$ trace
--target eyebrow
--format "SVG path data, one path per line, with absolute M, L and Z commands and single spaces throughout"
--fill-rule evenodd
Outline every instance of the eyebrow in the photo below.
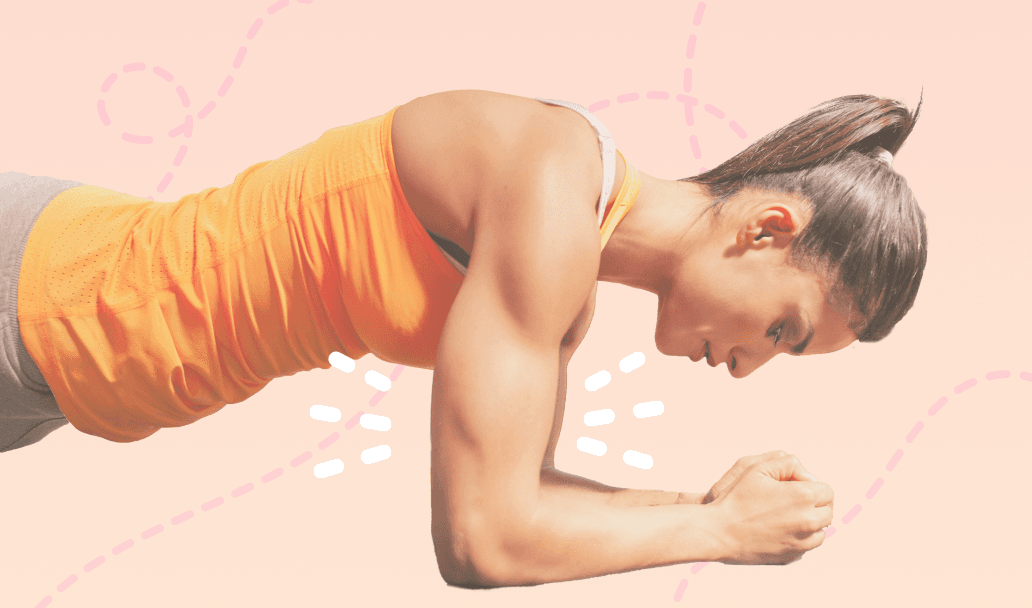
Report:
M 815 328 L 811 321 L 808 332 L 804 339 L 791 349 L 792 354 L 800 355 L 804 353 L 815 334 Z

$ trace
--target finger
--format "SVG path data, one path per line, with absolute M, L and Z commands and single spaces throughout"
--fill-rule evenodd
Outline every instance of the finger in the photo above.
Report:
M 757 468 L 764 473 L 776 480 L 782 481 L 797 480 L 804 480 L 811 481 L 817 479 L 804 469 L 798 459 L 793 455 L 788 455 L 783 457 L 773 459 L 759 464 Z
M 834 492 L 830 485 L 818 482 L 809 482 L 815 494 L 815 499 L 814 504 L 818 507 L 830 506 L 833 504 L 834 496 Z
M 819 528 L 823 530 L 833 523 L 833 509 L 829 506 L 816 507 Z
M 747 456 L 740 459 L 732 470 L 740 467 L 742 471 L 756 464 L 777 458 L 784 457 L 788 455 L 784 450 L 776 450 L 757 455 Z
M 826 538 L 826 533 L 824 530 L 820 530 L 799 542 L 804 551 L 809 551 L 821 545 Z

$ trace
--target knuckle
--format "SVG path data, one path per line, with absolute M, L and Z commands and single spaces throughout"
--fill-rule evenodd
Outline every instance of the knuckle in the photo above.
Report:
M 821 530 L 824 526 L 824 518 L 820 514 L 815 511 L 814 513 L 808 516 L 807 527 L 807 531 L 816 532 Z
M 779 450 L 775 452 L 774 451 L 774 455 L 779 458 L 782 458 L 788 455 L 784 450 Z

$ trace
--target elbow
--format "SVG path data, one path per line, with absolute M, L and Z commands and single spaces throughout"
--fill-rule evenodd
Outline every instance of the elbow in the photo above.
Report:
M 504 549 L 507 542 L 487 524 L 439 526 L 435 523 L 433 531 L 434 547 L 441 576 L 448 585 L 470 589 L 485 589 L 521 585 L 513 560 Z

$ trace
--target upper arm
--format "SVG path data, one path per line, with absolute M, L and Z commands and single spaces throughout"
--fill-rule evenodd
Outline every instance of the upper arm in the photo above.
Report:
M 476 237 L 471 264 L 445 324 L 436 359 L 432 393 L 431 434 L 433 537 L 442 573 L 449 582 L 473 583 L 496 578 L 504 568 L 504 545 L 510 533 L 533 518 L 541 470 L 553 426 L 563 338 L 588 299 L 596 280 L 599 255 L 592 211 L 582 198 L 589 195 L 563 181 L 563 159 L 542 155 L 536 160 L 514 163 L 491 183 L 492 213 L 475 219 Z

